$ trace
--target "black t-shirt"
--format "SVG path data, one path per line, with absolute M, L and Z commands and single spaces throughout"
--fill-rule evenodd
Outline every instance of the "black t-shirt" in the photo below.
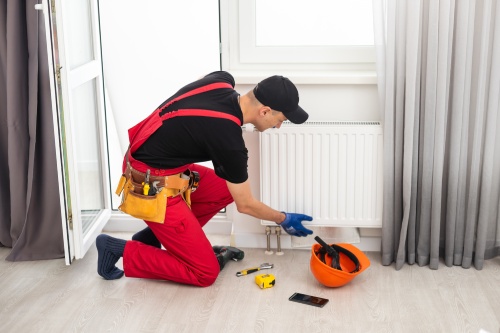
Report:
M 145 141 L 133 154 L 134 158 L 155 168 L 164 169 L 171 169 L 188 164 L 207 161 L 212 161 L 215 173 L 220 177 L 232 183 L 241 183 L 247 180 L 248 176 L 247 166 L 248 154 L 242 135 L 242 127 L 229 119 L 200 116 L 179 116 L 170 119 L 164 120 L 162 126 Z M 202 109 L 222 112 L 235 116 L 243 123 L 243 115 L 238 102 L 238 94 L 234 89 L 224 88 L 206 92 L 183 99 L 174 103 L 161 112 L 161 115 L 181 109 Z M 160 107 L 172 99 L 193 89 L 213 83 L 222 82 L 228 83 L 234 88 L 235 82 L 230 73 L 219 71 L 210 74 L 199 80 L 189 84 L 182 88 L 174 95 L 165 101 Z

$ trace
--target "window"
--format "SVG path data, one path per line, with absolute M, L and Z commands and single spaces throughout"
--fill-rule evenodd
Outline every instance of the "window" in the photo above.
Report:
M 257 71 L 261 74 L 278 70 L 290 76 L 312 77 L 311 83 L 321 83 L 321 78 L 356 75 L 369 75 L 374 77 L 375 69 L 375 53 L 373 27 L 372 0 L 352 0 L 346 1 L 332 0 L 221 0 L 222 68 L 246 77 Z
M 366 1 L 362 0 L 339 1 L 325 0 L 300 1 L 280 0 L 255 0 L 256 46 L 334 46 L 345 45 L 349 46 L 374 45 L 372 29 L 373 22 L 371 0 Z M 247 1 L 247 6 L 251 3 Z M 317 33 L 320 31 L 325 33 Z

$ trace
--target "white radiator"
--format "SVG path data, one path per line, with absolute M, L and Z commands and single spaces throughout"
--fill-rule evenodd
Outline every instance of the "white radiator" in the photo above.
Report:
M 262 202 L 281 211 L 301 213 L 313 216 L 314 220 L 308 225 L 321 226 L 350 227 L 381 227 L 382 222 L 382 128 L 380 122 L 307 122 L 301 125 L 296 125 L 286 122 L 278 129 L 270 129 L 260 134 L 260 192 Z M 265 225 L 276 225 L 268 221 L 261 221 Z

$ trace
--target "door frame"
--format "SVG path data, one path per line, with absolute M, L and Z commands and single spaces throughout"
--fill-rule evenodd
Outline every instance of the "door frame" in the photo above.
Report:
M 111 216 L 111 199 L 109 175 L 109 161 L 107 147 L 106 119 L 101 47 L 98 0 L 89 0 L 92 24 L 93 54 L 93 60 L 74 69 L 70 69 L 69 62 L 69 48 L 65 42 L 65 32 L 69 30 L 67 21 L 69 18 L 64 16 L 65 5 L 69 6 L 69 2 L 61 0 L 42 0 L 42 8 L 44 12 L 49 60 L 50 84 L 52 95 L 52 102 L 58 177 L 61 207 L 61 212 L 66 264 L 71 264 L 74 259 L 82 259 Z M 76 126 L 72 120 L 71 97 L 71 91 L 83 83 L 90 81 L 94 80 L 98 128 L 99 166 L 98 171 L 101 175 L 102 183 L 96 190 L 101 191 L 103 208 L 99 210 L 92 219 L 92 225 L 83 231 L 82 216 L 80 209 L 79 185 L 74 134 Z

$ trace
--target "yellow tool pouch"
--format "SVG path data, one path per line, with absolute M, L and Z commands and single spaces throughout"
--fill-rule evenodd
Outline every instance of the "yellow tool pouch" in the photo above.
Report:
M 122 201 L 118 209 L 123 212 L 140 219 L 153 222 L 163 223 L 165 217 L 167 202 L 168 191 L 163 189 L 153 195 L 144 195 L 143 193 L 144 185 L 133 182 L 132 176 L 127 179 L 126 175 L 122 175 L 115 193 L 118 195 L 122 195 Z
M 189 176 L 189 185 L 187 189 L 182 193 L 182 196 L 184 200 L 190 209 L 191 209 L 191 194 L 196 191 L 199 185 L 200 177 L 198 172 L 188 170 Z
M 191 209 L 191 194 L 192 190 L 189 188 L 184 192 L 183 191 L 182 196 L 184 200 L 190 209 Z

